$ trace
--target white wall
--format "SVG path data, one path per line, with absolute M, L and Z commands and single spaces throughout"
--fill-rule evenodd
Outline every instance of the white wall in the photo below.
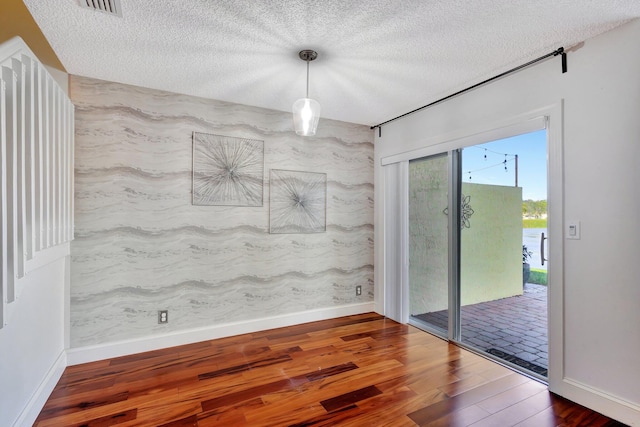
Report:
M 516 117 L 531 117 L 533 111 L 563 104 L 563 135 L 564 181 L 550 182 L 550 189 L 563 189 L 564 218 L 551 218 L 550 221 L 581 220 L 582 240 L 561 241 L 549 250 L 564 251 L 564 282 L 554 286 L 565 291 L 550 305 L 553 317 L 560 320 L 563 354 L 549 362 L 559 368 L 557 380 L 551 380 L 550 389 L 629 424 L 637 426 L 640 419 L 640 368 L 636 358 L 640 351 L 640 291 L 636 267 L 640 229 L 636 217 L 640 209 L 638 186 L 640 179 L 640 63 L 640 21 L 635 21 L 591 40 L 568 54 L 568 73 L 560 74 L 560 57 L 552 59 L 443 103 L 383 126 L 381 138 L 376 134 L 375 152 L 376 166 L 376 224 L 383 224 L 381 158 L 434 145 L 499 126 Z M 382 254 L 384 230 L 376 226 L 376 308 L 384 307 Z
M 70 246 L 73 218 L 71 211 L 72 185 L 71 179 L 72 149 L 73 108 L 67 97 L 67 74 L 51 69 L 46 74 L 35 56 L 20 38 L 16 37 L 0 45 L 0 61 L 4 67 L 10 64 L 15 73 L 11 86 L 3 84 L 8 102 L 3 108 L 17 125 L 4 127 L 7 138 L 2 137 L 3 149 L 11 147 L 14 155 L 11 160 L 2 158 L 7 172 L 0 189 L 3 194 L 2 216 L 12 233 L 12 240 L 3 235 L 3 260 L 11 259 L 14 265 L 2 264 L 3 272 L 11 274 L 11 280 L 2 283 L 4 316 L 0 331 L 0 426 L 24 426 L 32 424 L 66 366 L 66 334 L 68 322 L 68 299 Z M 50 80 L 51 73 L 58 83 L 58 87 Z M 9 298 L 7 288 L 12 291 Z
M 32 272 L 16 283 L 20 289 L 20 296 L 11 306 L 12 311 L 5 327 L 0 330 L 0 426 L 23 425 L 31 425 L 66 366 L 66 360 L 64 352 L 65 310 L 65 283 L 67 279 L 67 257 L 62 257 Z M 70 253 L 68 243 L 61 250 Z

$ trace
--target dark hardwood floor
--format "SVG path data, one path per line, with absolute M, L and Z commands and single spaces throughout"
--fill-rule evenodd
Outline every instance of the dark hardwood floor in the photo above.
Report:
M 35 426 L 313 426 L 514 426 L 619 426 L 623 425 L 590 410 L 549 393 L 544 385 L 410 326 L 402 325 L 371 313 L 221 339 L 75 366 L 67 368 L 36 421 Z

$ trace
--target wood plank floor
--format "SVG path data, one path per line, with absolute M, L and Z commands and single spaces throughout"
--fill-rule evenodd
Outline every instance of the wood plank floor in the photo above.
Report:
M 221 339 L 75 366 L 68 367 L 44 407 L 35 426 L 283 426 L 514 426 L 619 426 L 623 425 L 590 410 L 549 393 L 544 385 L 416 329 L 370 313 Z

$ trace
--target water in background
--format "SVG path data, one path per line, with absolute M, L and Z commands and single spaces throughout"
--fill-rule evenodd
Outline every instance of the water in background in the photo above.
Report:
M 527 246 L 528 250 L 532 252 L 532 257 L 529 262 L 531 268 L 547 270 L 547 262 L 544 266 L 541 264 L 540 245 L 541 234 L 545 232 L 545 236 L 548 236 L 546 228 L 523 228 L 523 245 Z M 545 241 L 545 254 L 548 260 L 548 250 L 547 241 Z

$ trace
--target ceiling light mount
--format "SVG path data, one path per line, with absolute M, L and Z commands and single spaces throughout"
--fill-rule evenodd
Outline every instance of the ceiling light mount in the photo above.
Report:
M 312 61 L 316 59 L 317 57 L 317 52 L 313 50 L 303 50 L 299 52 L 299 57 L 304 61 Z
M 299 58 L 306 62 L 307 66 L 306 93 L 306 97 L 297 100 L 293 105 L 293 114 L 294 126 L 296 134 L 304 136 L 311 136 L 315 135 L 320 115 L 320 105 L 316 100 L 309 98 L 309 63 L 317 58 L 317 52 L 313 50 L 303 50 L 299 52 Z

